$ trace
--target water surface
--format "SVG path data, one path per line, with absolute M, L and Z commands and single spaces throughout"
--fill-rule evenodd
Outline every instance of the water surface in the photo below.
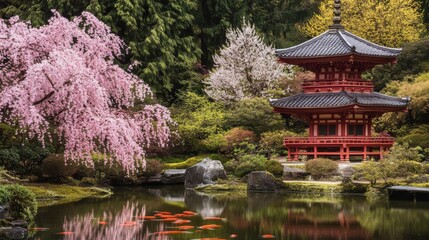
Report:
M 85 199 L 78 202 L 39 208 L 36 220 L 36 227 L 48 229 L 33 232 L 34 239 L 53 240 L 59 239 L 74 240 L 112 240 L 177 239 L 200 239 L 204 238 L 237 239 L 260 239 L 272 236 L 277 239 L 429 239 L 429 203 L 379 201 L 371 203 L 361 196 L 258 193 L 241 194 L 233 193 L 216 196 L 203 194 L 192 191 L 185 191 L 182 185 L 146 188 L 118 188 L 112 197 L 104 199 Z M 161 212 L 168 212 L 172 215 L 179 214 L 166 221 L 161 221 Z M 177 219 L 189 220 L 188 223 L 174 224 Z M 144 216 L 153 216 L 159 214 L 154 220 L 144 220 Z M 187 231 L 179 232 L 179 226 L 189 226 Z M 193 211 L 196 215 L 183 215 L 184 211 Z

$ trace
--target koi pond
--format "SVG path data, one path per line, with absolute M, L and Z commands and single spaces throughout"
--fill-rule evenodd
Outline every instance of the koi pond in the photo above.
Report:
M 31 239 L 50 240 L 60 239 L 73 240 L 134 240 L 157 239 L 316 239 L 429 239 L 429 202 L 396 202 L 388 201 L 368 202 L 364 196 L 335 195 L 282 194 L 276 193 L 227 193 L 220 195 L 210 195 L 184 189 L 182 186 L 165 186 L 163 187 L 137 188 L 116 188 L 112 197 L 101 199 L 85 199 L 78 202 L 39 208 L 35 223 L 30 233 Z

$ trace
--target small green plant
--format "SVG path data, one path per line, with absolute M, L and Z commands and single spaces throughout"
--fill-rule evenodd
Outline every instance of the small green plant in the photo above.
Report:
M 282 177 L 283 173 L 283 165 L 279 162 L 275 160 L 270 160 L 266 162 L 266 170 L 271 173 L 276 177 Z
M 305 168 L 307 172 L 309 172 L 314 179 L 318 180 L 324 177 L 327 177 L 333 175 L 338 169 L 338 165 L 336 162 L 329 159 L 322 158 L 318 158 L 309 161 L 305 163 Z
M 7 185 L 0 187 L 0 204 L 9 204 L 9 212 L 10 216 L 14 219 L 21 219 L 29 221 L 33 220 L 37 212 L 37 205 L 35 195 L 29 190 L 25 187 L 20 185 Z

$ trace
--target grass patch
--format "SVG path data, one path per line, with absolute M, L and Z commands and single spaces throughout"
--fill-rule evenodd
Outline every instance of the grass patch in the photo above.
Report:
M 36 195 L 36 199 L 44 202 L 40 202 L 39 206 L 44 206 L 68 202 L 76 201 L 84 198 L 93 197 L 104 197 L 109 196 L 113 193 L 108 189 L 93 187 L 84 187 L 64 185 L 48 184 L 31 184 L 25 186 Z
M 205 158 L 209 158 L 215 160 L 219 160 L 222 162 L 223 162 L 227 159 L 226 158 L 219 154 L 201 154 L 203 155 L 199 155 L 186 159 L 185 161 L 172 163 L 165 163 L 164 165 L 165 169 L 185 169 L 190 167 L 200 162 Z
M 353 183 L 343 184 L 339 183 L 307 182 L 285 182 L 285 190 L 291 192 L 295 192 L 318 193 L 357 193 L 361 194 L 366 192 L 368 184 L 357 183 Z
M 169 163 L 177 163 L 182 162 L 191 157 L 193 157 L 190 155 L 170 155 L 166 156 L 161 156 L 153 158 L 147 158 L 153 160 L 158 160 L 164 163 L 164 164 Z

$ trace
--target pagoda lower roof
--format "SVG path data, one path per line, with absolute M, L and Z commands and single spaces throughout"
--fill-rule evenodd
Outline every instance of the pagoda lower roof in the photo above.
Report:
M 394 97 L 375 92 L 367 93 L 362 93 L 339 91 L 341 92 L 315 93 L 303 93 L 280 99 L 272 100 L 269 103 L 275 108 L 288 110 L 286 109 L 296 110 L 330 108 L 337 108 L 358 106 L 359 107 L 379 107 L 384 109 L 386 108 L 405 109 L 409 101 L 409 98 L 404 98 Z
M 328 57 L 353 55 L 358 55 L 372 57 L 376 57 L 393 58 L 400 54 L 401 50 L 400 48 L 391 48 L 379 45 L 359 37 L 343 29 L 329 29 L 329 30 L 301 44 L 288 48 L 276 50 L 276 55 L 281 59 L 313 58 Z

